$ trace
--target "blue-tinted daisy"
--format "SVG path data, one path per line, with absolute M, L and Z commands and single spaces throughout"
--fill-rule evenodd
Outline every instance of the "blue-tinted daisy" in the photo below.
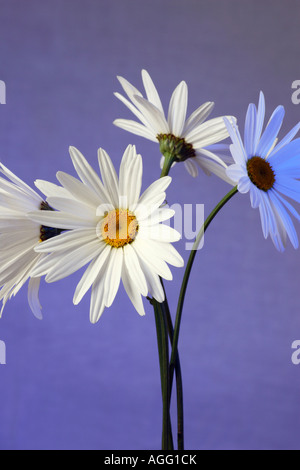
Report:
M 47 201 L 56 211 L 34 212 L 29 215 L 36 223 L 67 229 L 65 233 L 44 242 L 35 248 L 37 252 L 45 254 L 46 258 L 35 266 L 32 276 L 46 275 L 45 280 L 50 283 L 59 280 L 88 265 L 75 291 L 73 301 L 76 305 L 91 288 L 90 319 L 93 324 L 98 321 L 105 308 L 111 306 L 117 293 L 121 280 L 128 295 L 139 314 L 144 315 L 142 296 L 150 295 L 159 302 L 164 301 L 164 292 L 160 281 L 160 277 L 171 281 L 172 275 L 167 263 L 178 267 L 183 265 L 183 260 L 171 243 L 180 239 L 180 234 L 169 226 L 161 223 L 170 219 L 174 214 L 173 210 L 161 207 L 165 199 L 165 192 L 171 181 L 170 177 L 161 178 L 153 183 L 140 195 L 142 180 L 142 159 L 133 146 L 128 146 L 123 156 L 118 177 L 111 160 L 107 153 L 101 148 L 98 153 L 98 159 L 103 182 L 78 150 L 71 146 L 70 154 L 75 169 L 80 179 L 62 172 L 57 173 L 58 181 L 72 197 L 50 196 Z
M 227 150 L 228 146 L 219 143 L 228 137 L 228 132 L 224 123 L 223 116 L 207 120 L 214 107 L 214 102 L 206 102 L 198 108 L 187 118 L 188 90 L 186 82 L 182 81 L 173 92 L 169 105 L 168 116 L 166 117 L 158 92 L 150 76 L 146 70 L 142 70 L 142 79 L 146 94 L 146 99 L 135 87 L 122 77 L 117 77 L 128 99 L 119 93 L 115 93 L 116 97 L 125 104 L 134 115 L 139 119 L 140 123 L 132 120 L 124 119 L 115 119 L 114 124 L 119 127 L 130 132 L 160 144 L 160 151 L 163 156 L 172 154 L 175 162 L 184 162 L 187 171 L 194 177 L 198 174 L 199 167 L 207 174 L 213 173 L 226 180 L 226 163 L 215 153 L 222 153 Z
M 263 127 L 265 116 L 265 99 L 261 91 L 259 101 L 258 108 L 253 104 L 249 105 L 246 116 L 243 142 L 236 124 L 225 118 L 225 122 L 233 143 L 230 148 L 235 163 L 227 168 L 226 172 L 228 176 L 237 186 L 240 193 L 250 193 L 251 204 L 253 208 L 259 208 L 263 233 L 266 239 L 269 234 L 279 252 L 284 251 L 285 245 L 288 237 L 294 248 L 298 248 L 298 237 L 291 216 L 292 214 L 298 221 L 300 217 L 296 210 L 286 198 L 300 202 L 300 138 L 293 140 L 300 128 L 300 122 L 279 142 L 277 137 L 282 124 L 285 112 L 283 106 L 278 106 L 273 113 L 264 131 Z

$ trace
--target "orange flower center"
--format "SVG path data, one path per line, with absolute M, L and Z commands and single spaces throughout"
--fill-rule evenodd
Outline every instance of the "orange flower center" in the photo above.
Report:
M 124 246 L 133 242 L 138 232 L 139 227 L 135 215 L 126 209 L 117 209 L 107 213 L 102 222 L 101 227 L 101 234 L 104 241 L 109 245 L 115 248 L 119 248 Z

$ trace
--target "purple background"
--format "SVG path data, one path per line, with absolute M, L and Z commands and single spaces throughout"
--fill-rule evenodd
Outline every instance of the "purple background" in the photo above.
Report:
M 257 102 L 260 89 L 265 92 L 268 116 L 278 104 L 284 104 L 286 112 L 282 135 L 299 121 L 300 107 L 291 103 L 292 81 L 299 79 L 300 5 L 298 0 L 217 0 L 62 0 L 0 0 L 0 77 L 7 85 L 7 105 L 0 105 L 0 159 L 31 186 L 37 177 L 54 181 L 57 169 L 74 174 L 68 154 L 69 144 L 78 147 L 95 168 L 97 149 L 101 146 L 109 153 L 117 168 L 126 145 L 133 143 L 144 158 L 144 188 L 159 176 L 159 150 L 157 145 L 112 126 L 114 118 L 133 117 L 112 94 L 122 90 L 115 76 L 121 74 L 142 90 L 140 72 L 143 67 L 149 71 L 166 107 L 174 87 L 184 78 L 189 85 L 189 113 L 208 99 L 216 102 L 213 115 L 234 114 L 242 128 L 248 102 Z M 300 449 L 300 368 L 291 363 L 291 343 L 300 338 L 299 252 L 289 246 L 283 255 L 276 252 L 271 241 L 263 239 L 258 212 L 251 209 L 248 196 L 237 195 L 223 210 L 208 231 L 204 249 L 198 253 L 186 299 L 180 342 L 185 398 L 186 449 Z M 7 365 L 0 366 L 0 449 L 160 449 L 161 407 L 159 373 L 153 312 L 148 304 L 146 317 L 140 318 L 121 288 L 112 307 L 106 309 L 98 325 L 90 325 L 88 315 L 89 295 L 76 307 L 72 305 L 73 293 L 82 272 L 49 286 L 42 282 L 40 298 L 43 305 L 44 321 L 35 320 L 28 307 L 26 287 L 8 304 L 0 321 L 0 339 L 7 343 Z M 172 171 L 173 183 L 168 193 L 169 203 L 204 203 L 206 215 L 228 190 L 228 186 L 215 177 L 193 179 L 178 164 Z M 166 284 L 170 304 L 174 310 L 183 271 L 173 268 L 174 282 Z M 180 241 L 177 246 L 186 260 L 189 254 Z

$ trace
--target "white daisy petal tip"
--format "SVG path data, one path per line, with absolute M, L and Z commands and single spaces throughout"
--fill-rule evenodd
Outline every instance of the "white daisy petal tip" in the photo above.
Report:
M 228 131 L 232 129 L 233 126 L 236 129 L 238 129 L 237 123 L 237 119 L 233 116 L 224 116 L 223 119 L 224 122 Z
M 265 101 L 265 96 L 263 91 L 261 90 L 260 89 L 259 98 L 259 99 L 263 99 L 261 100 Z
M 171 183 L 172 181 L 172 177 L 168 175 L 166 176 L 164 176 L 160 179 L 164 181 L 165 181 L 166 184 L 165 189 L 167 189 Z

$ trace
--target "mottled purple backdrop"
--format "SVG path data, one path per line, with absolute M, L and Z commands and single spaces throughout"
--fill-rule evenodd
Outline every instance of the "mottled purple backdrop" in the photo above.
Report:
M 111 125 L 115 118 L 132 118 L 129 112 L 112 94 L 122 89 L 115 76 L 122 75 L 141 89 L 140 69 L 145 68 L 150 72 L 166 107 L 174 87 L 184 78 L 189 86 L 189 112 L 210 99 L 216 103 L 213 115 L 234 114 L 242 128 L 248 102 L 257 102 L 259 91 L 264 90 L 268 116 L 278 104 L 285 105 L 286 113 L 282 135 L 300 119 L 300 107 L 291 102 L 292 82 L 299 79 L 300 5 L 298 0 L 184 0 L 5 0 L 0 0 L 0 79 L 6 83 L 6 105 L 0 105 L 0 157 L 2 162 L 32 186 L 37 177 L 54 182 L 57 169 L 75 174 L 68 153 L 69 144 L 78 147 L 95 168 L 97 164 L 97 148 L 104 147 L 118 167 L 124 148 L 130 143 L 136 145 L 144 160 L 144 188 L 159 176 L 159 150 L 156 144 L 130 134 Z M 300 368 L 291 363 L 292 342 L 300 338 L 300 253 L 289 246 L 284 254 L 277 253 L 271 241 L 263 239 L 258 212 L 251 209 L 248 196 L 237 195 L 223 210 L 207 232 L 204 249 L 198 253 L 187 295 L 180 340 L 180 350 L 184 382 L 186 449 L 300 449 Z M 160 449 L 161 405 L 158 361 L 153 313 L 148 304 L 146 317 L 140 318 L 121 288 L 112 307 L 106 310 L 97 326 L 89 323 L 89 294 L 76 308 L 71 302 L 81 271 L 64 280 L 50 285 L 42 284 L 40 298 L 43 305 L 44 321 L 36 321 L 27 304 L 27 286 L 9 302 L 0 321 L 0 339 L 6 342 L 7 365 L 0 365 L 0 449 Z M 206 215 L 228 190 L 228 186 L 216 178 L 203 175 L 194 180 L 178 165 L 172 170 L 173 182 L 168 194 L 169 203 L 204 203 Z M 183 270 L 172 269 L 175 281 L 166 283 L 170 304 L 174 311 Z M 177 245 L 186 260 L 189 254 L 180 241 Z

